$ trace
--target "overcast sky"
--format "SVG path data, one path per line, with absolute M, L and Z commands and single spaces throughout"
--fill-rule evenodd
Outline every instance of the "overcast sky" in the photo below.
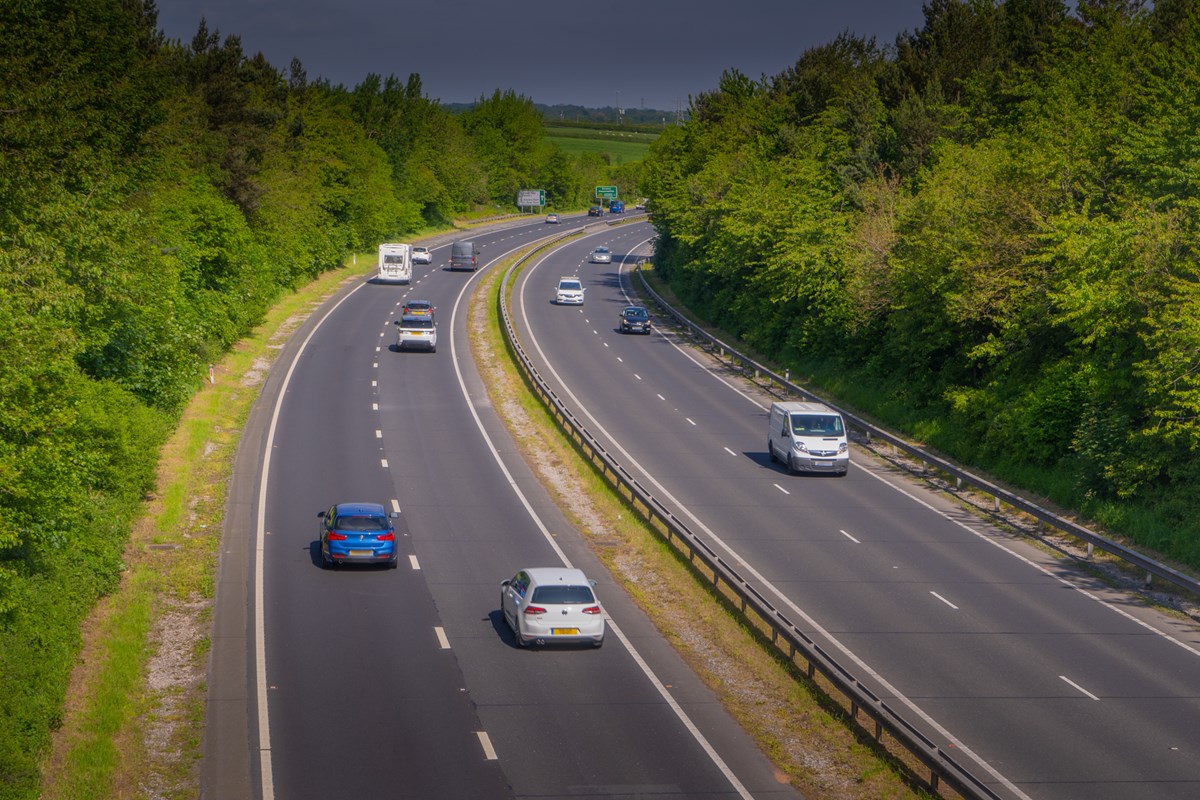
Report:
M 923 0 L 586 0 L 501 2 L 497 0 L 157 0 L 160 27 L 169 38 L 190 42 L 204 16 L 210 31 L 239 35 L 247 55 L 259 52 L 285 73 L 293 57 L 301 59 L 308 76 L 352 87 L 370 72 L 404 78 L 419 72 L 426 96 L 446 102 L 470 102 L 497 89 L 511 89 L 539 103 L 653 108 L 670 111 L 687 106 L 688 97 L 715 88 L 723 70 L 734 68 L 751 77 L 772 76 L 792 65 L 807 48 L 829 42 L 846 29 L 891 45 L 899 32 L 921 28 Z

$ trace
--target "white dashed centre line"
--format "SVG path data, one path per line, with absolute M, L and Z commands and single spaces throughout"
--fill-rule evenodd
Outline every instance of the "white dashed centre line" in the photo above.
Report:
M 434 629 L 436 635 L 441 649 L 450 649 L 450 645 L 443 628 L 439 626 L 435 626 Z
M 959 610 L 959 607 L 955 605 L 945 598 L 936 592 L 930 590 L 930 594 L 951 608 L 955 610 Z
M 656 396 L 661 400 L 665 401 L 665 396 L 664 398 L 661 394 L 657 394 L 656 392 Z
M 623 363 L 623 358 L 621 357 L 617 357 L 617 359 L 619 363 Z
M 410 566 L 413 571 L 419 571 L 421 568 L 418 562 L 418 560 L 415 554 L 409 556 Z
M 381 459 L 381 467 L 385 469 L 389 468 L 388 467 L 388 461 L 385 459 Z
M 635 378 L 639 380 L 639 382 L 643 378 L 639 375 L 635 373 Z
M 1086 690 L 1076 683 L 1064 676 L 1060 675 L 1059 678 L 1086 696 L 1093 700 L 1099 701 L 1100 698 Z
M 861 544 L 861 542 L 853 536 L 844 530 L 839 530 L 839 532 L 856 544 Z
M 377 381 L 373 380 L 371 381 L 371 385 L 373 388 L 377 387 Z
M 375 433 L 377 439 L 382 439 L 383 435 L 381 430 L 377 429 Z
M 379 352 L 381 351 L 381 347 L 380 346 L 376 346 L 375 348 L 375 352 Z
M 723 449 L 732 456 L 737 456 L 737 454 L 729 448 L 728 447 L 724 447 Z
M 777 489 L 786 495 L 790 495 L 790 492 L 778 484 L 773 484 Z
M 483 749 L 486 760 L 498 760 L 498 757 L 490 741 L 490 738 L 486 732 L 482 731 L 477 731 L 476 733 Z
M 376 369 L 378 368 L 378 362 L 373 362 L 372 368 Z M 377 350 L 379 349 L 378 347 Z
M 697 423 L 691 419 L 685 417 L 685 420 L 690 424 L 694 426 L 696 426 Z
M 372 403 L 372 410 L 374 411 L 378 411 L 379 409 L 378 403 Z

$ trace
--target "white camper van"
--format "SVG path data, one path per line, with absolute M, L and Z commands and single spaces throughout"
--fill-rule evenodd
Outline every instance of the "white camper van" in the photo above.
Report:
M 378 281 L 385 282 L 411 283 L 412 274 L 411 245 L 403 243 L 384 243 L 379 245 L 378 268 Z
M 771 461 L 780 461 L 792 472 L 828 472 L 843 476 L 848 472 L 849 456 L 845 423 L 840 413 L 821 403 L 809 402 L 774 402 L 771 408 L 769 418 L 770 423 L 768 448 Z

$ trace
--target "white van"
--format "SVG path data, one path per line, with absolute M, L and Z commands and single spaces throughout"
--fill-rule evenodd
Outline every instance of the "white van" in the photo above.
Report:
M 808 402 L 774 402 L 770 410 L 768 447 L 770 460 L 783 462 L 790 472 L 830 472 L 843 476 L 848 472 L 849 456 L 845 422 L 840 414 L 822 403 Z
M 406 284 L 411 282 L 412 273 L 411 246 L 405 243 L 383 243 L 379 245 L 377 280 L 381 282 L 394 282 Z

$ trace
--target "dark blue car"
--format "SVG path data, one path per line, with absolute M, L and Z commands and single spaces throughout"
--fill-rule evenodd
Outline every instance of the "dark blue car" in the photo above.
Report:
M 396 569 L 398 554 L 393 520 L 399 516 L 397 512 L 387 512 L 382 505 L 373 503 L 342 503 L 331 506 L 328 510 L 320 512 L 320 544 L 322 565 L 328 567 L 343 563 L 385 564 Z

